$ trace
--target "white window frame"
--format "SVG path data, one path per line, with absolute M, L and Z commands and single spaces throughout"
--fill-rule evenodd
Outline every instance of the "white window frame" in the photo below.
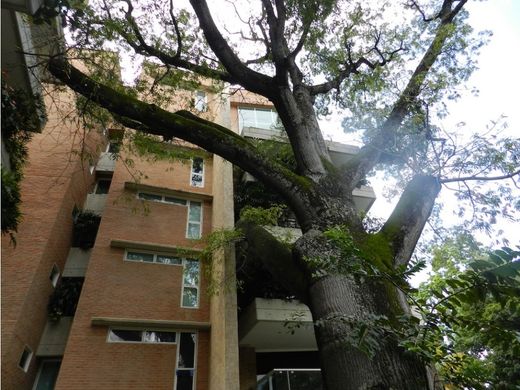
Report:
M 189 239 L 195 239 L 193 240 L 199 239 L 202 237 L 203 217 L 203 210 L 204 202 L 202 201 L 188 201 L 187 219 L 186 228 L 186 238 Z M 200 220 L 198 221 L 190 221 L 190 211 L 192 202 L 201 204 L 200 205 Z M 190 237 L 189 234 L 189 227 L 190 223 L 193 224 L 198 224 L 199 226 L 199 236 L 197 237 Z
M 204 91 L 199 90 L 195 92 L 194 103 L 194 107 L 196 111 L 201 112 L 207 112 L 208 110 L 208 102 L 207 95 L 205 91 Z
M 172 330 L 166 329 L 148 328 L 144 329 L 140 328 L 136 329 L 137 328 L 117 327 L 118 328 L 109 327 L 108 329 L 106 341 L 107 343 L 120 344 L 141 344 L 148 345 L 163 344 L 174 345 L 178 344 L 178 340 L 180 339 L 179 331 Z M 110 340 L 110 334 L 112 330 L 121 330 L 136 331 L 141 333 L 141 341 L 124 341 Z M 145 332 L 166 332 L 175 333 L 175 342 L 161 342 L 143 341 Z
M 190 239 L 201 239 L 203 232 L 203 216 L 204 202 L 201 200 L 189 200 L 167 195 L 160 194 L 149 192 L 139 191 L 136 195 L 137 199 L 144 201 L 148 201 L 167 204 L 180 206 L 187 207 L 187 213 L 186 230 L 185 238 Z M 192 203 L 196 203 L 200 204 L 200 221 L 190 221 L 190 211 Z M 199 237 L 189 237 L 189 225 L 190 223 L 199 225 Z M 162 198 L 160 199 L 146 199 L 140 198 L 139 194 L 148 194 L 157 196 Z M 167 201 L 166 198 L 169 198 L 179 200 L 180 202 Z
M 17 366 L 21 369 L 22 369 L 26 374 L 28 370 L 31 362 L 32 361 L 33 353 L 32 349 L 27 345 L 24 345 L 24 348 L 21 355 L 18 363 Z M 24 351 L 28 351 L 29 352 L 28 356 L 24 362 L 23 367 L 21 364 L 20 366 L 22 356 L 26 352 Z
M 186 371 L 193 370 L 193 381 L 192 390 L 196 389 L 197 370 L 198 358 L 197 360 L 198 355 L 198 351 L 199 331 L 184 331 L 179 333 L 179 338 L 178 336 L 179 341 L 178 346 L 176 352 L 176 363 L 174 375 L 174 389 L 177 390 L 177 370 Z M 180 349 L 180 333 L 190 333 L 195 334 L 194 353 L 194 368 L 178 368 Z
M 268 130 L 275 130 L 272 126 L 268 128 L 258 126 L 257 112 L 260 111 L 266 112 L 267 111 L 271 113 L 271 117 L 273 120 L 272 124 L 277 124 L 279 120 L 279 116 L 274 108 L 264 108 L 244 106 L 239 106 L 238 109 L 239 131 L 241 133 L 244 127 L 243 118 L 241 111 L 245 111 L 254 112 L 255 118 L 255 122 L 254 126 L 245 126 L 250 127 Z
M 198 309 L 200 305 L 200 294 L 201 272 L 201 263 L 199 259 L 195 259 L 189 258 L 191 259 L 183 259 L 183 272 L 181 288 L 181 296 L 180 307 L 188 309 Z M 185 278 L 186 262 L 189 261 L 198 261 L 198 285 L 185 285 Z M 187 306 L 183 305 L 184 297 L 184 291 L 185 287 L 189 288 L 193 288 L 197 290 L 197 301 L 195 306 Z
M 162 252 L 157 252 L 137 249 L 129 248 L 125 249 L 124 261 L 136 263 L 155 264 L 161 265 L 176 266 L 183 266 L 185 258 L 179 256 L 175 254 Z M 141 260 L 128 259 L 128 253 L 130 252 L 141 253 L 146 254 L 150 254 L 154 256 L 152 262 L 148 262 Z M 180 264 L 171 264 L 158 262 L 157 259 L 158 256 L 169 256 L 177 258 L 181 260 Z
M 49 278 L 53 287 L 55 288 L 58 282 L 61 275 L 60 270 L 60 269 L 56 263 L 54 263 L 51 269 L 51 271 L 49 275 Z
M 190 180 L 190 186 L 198 188 L 204 188 L 205 183 L 204 179 L 205 175 L 204 176 L 205 170 L 205 166 L 204 159 L 200 157 L 196 157 L 191 159 Z M 194 167 L 194 160 L 196 159 L 200 159 L 202 164 L 202 172 L 200 173 L 195 173 L 193 169 Z M 199 185 L 198 183 L 193 181 L 193 175 L 200 176 L 202 180 L 201 181 Z
M 139 191 L 136 195 L 137 199 L 141 200 L 142 201 L 148 201 L 160 203 L 165 203 L 165 204 L 181 206 L 186 207 L 189 201 L 188 200 L 172 196 L 150 192 Z M 162 198 L 160 199 L 146 199 L 142 198 L 138 195 L 145 194 L 150 195 L 159 196 Z M 180 201 L 178 202 L 165 200 L 168 198 L 174 199 Z

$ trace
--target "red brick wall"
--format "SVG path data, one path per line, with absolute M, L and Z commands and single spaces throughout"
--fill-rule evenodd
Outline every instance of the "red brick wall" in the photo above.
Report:
M 46 305 L 53 288 L 48 277 L 55 262 L 62 273 L 70 245 L 72 226 L 72 212 L 74 205 L 81 207 L 84 201 L 87 188 L 91 186 L 92 178 L 88 171 L 88 164 L 83 164 L 78 156 L 71 151 L 80 149 L 76 129 L 57 120 L 55 113 L 51 112 L 49 121 L 43 132 L 35 135 L 29 145 L 29 158 L 21 188 L 23 221 L 20 225 L 16 235 L 17 245 L 13 247 L 6 236 L 2 238 L 2 389 L 31 389 L 37 369 L 35 355 L 47 317 Z M 29 370 L 26 374 L 17 366 L 25 344 L 32 348 L 33 354 Z
M 204 244 L 198 240 L 186 239 L 187 207 L 183 206 L 138 200 L 135 191 L 124 190 L 124 183 L 132 180 L 132 176 L 119 160 L 115 170 L 95 245 L 92 252 L 82 292 L 63 359 L 56 389 L 173 389 L 176 349 L 176 345 L 106 343 L 108 327 L 91 326 L 91 317 L 101 317 L 209 322 L 209 298 L 205 292 L 206 281 L 202 271 L 199 293 L 199 308 L 181 308 L 182 266 L 143 263 L 124 261 L 124 249 L 110 247 L 111 240 L 116 239 L 192 248 L 199 248 Z M 136 170 L 147 176 L 140 183 L 166 188 L 211 194 L 211 159 L 205 165 L 205 187 L 199 190 L 189 186 L 190 165 L 178 163 L 171 165 L 162 162 L 154 164 L 143 163 L 136 159 Z M 207 389 L 209 333 L 200 331 L 198 345 L 197 390 Z M 203 201 L 203 234 L 211 231 L 211 202 Z

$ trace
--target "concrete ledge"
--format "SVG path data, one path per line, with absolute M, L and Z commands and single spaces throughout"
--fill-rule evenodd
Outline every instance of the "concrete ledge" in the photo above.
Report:
M 143 319 L 115 318 L 113 317 L 91 317 L 91 326 L 125 327 L 146 328 L 177 330 L 202 330 L 206 331 L 210 330 L 211 326 L 209 322 L 178 321 L 163 320 Z
M 214 196 L 208 194 L 192 192 L 170 189 L 171 188 L 153 186 L 139 183 L 131 182 L 125 182 L 125 189 L 135 191 L 149 192 L 151 193 L 165 195 L 182 198 L 183 199 L 203 200 L 212 201 Z
M 190 248 L 185 248 L 177 246 L 146 242 L 135 241 L 119 239 L 112 239 L 110 245 L 112 248 L 135 249 L 140 249 L 144 250 L 153 251 L 173 253 L 177 253 L 181 252 L 184 253 L 193 254 L 193 256 L 198 256 L 201 251 L 200 249 Z

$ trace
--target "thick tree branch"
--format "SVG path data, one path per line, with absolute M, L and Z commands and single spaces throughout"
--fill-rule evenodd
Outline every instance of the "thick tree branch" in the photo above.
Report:
M 394 262 L 396 266 L 407 264 L 411 257 L 426 222 L 430 215 L 437 196 L 441 188 L 439 180 L 431 176 L 416 176 L 407 185 L 401 197 L 392 214 L 381 229 L 381 233 L 387 238 L 393 250 Z
M 396 133 L 405 117 L 409 112 L 411 107 L 415 104 L 427 75 L 435 62 L 441 53 L 450 35 L 445 28 L 450 25 L 467 0 L 460 0 L 456 7 L 451 9 L 453 1 L 445 1 L 440 15 L 441 22 L 431 43 L 412 75 L 407 85 L 394 105 L 389 115 L 386 120 L 381 126 L 377 134 L 370 143 L 364 146 L 354 158 L 349 163 L 344 174 L 347 180 L 354 186 L 367 175 L 370 170 L 379 162 L 381 157 L 389 144 L 393 144 Z
M 205 0 L 189 0 L 198 18 L 202 30 L 210 47 L 226 69 L 236 81 L 250 91 L 264 96 L 269 98 L 273 95 L 272 78 L 248 68 L 238 57 L 233 51 L 216 26 Z
M 247 243 L 247 256 L 262 262 L 265 267 L 275 280 L 279 284 L 289 291 L 293 292 L 303 303 L 308 302 L 307 293 L 308 281 L 304 273 L 294 260 L 291 249 L 285 244 L 279 241 L 263 227 L 247 222 L 241 220 L 235 225 L 244 233 Z
M 212 153 L 217 154 L 255 176 L 259 180 L 283 196 L 300 218 L 302 222 L 306 221 L 306 206 L 299 195 L 301 191 L 301 182 L 305 180 L 262 154 L 257 148 L 244 138 L 224 127 L 197 117 L 186 111 L 181 111 L 174 113 L 166 111 L 155 105 L 146 103 L 97 82 L 93 80 L 70 64 L 62 57 L 54 57 L 49 60 L 48 67 L 51 74 L 66 84 L 72 89 L 119 117 L 126 118 L 125 123 L 141 131 L 146 128 L 147 133 L 162 136 L 166 138 L 177 137 L 199 146 Z

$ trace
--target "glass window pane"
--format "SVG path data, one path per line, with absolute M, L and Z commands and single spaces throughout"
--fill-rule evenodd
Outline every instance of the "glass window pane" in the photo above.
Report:
M 197 307 L 198 305 L 198 289 L 193 287 L 184 287 L 183 291 L 182 302 L 182 306 L 185 307 Z
M 109 334 L 109 341 L 114 342 L 141 342 L 142 337 L 142 333 L 141 331 L 133 330 L 122 330 L 110 329 Z
M 202 187 L 203 185 L 203 179 L 202 175 L 198 174 L 192 174 L 191 179 L 191 185 L 195 187 Z
M 179 265 L 182 263 L 182 259 L 178 257 L 165 255 L 157 255 L 156 260 L 157 263 L 167 264 L 174 265 Z
M 162 200 L 162 196 L 160 195 L 145 193 L 139 193 L 138 195 L 140 199 L 157 201 L 161 201 Z
M 43 360 L 40 373 L 38 377 L 38 381 L 33 390 L 54 390 L 55 384 L 59 371 L 61 363 L 62 362 L 58 360 L 48 361 Z
M 160 331 L 144 331 L 143 334 L 143 342 L 154 343 L 175 343 L 176 339 L 176 332 Z
M 127 252 L 127 260 L 137 261 L 152 262 L 153 262 L 153 254 L 136 252 Z
M 202 174 L 203 170 L 203 159 L 201 158 L 194 158 L 192 162 L 192 172 Z
M 111 182 L 110 180 L 100 180 L 97 182 L 95 194 L 107 194 L 109 190 Z
M 190 202 L 189 213 L 189 221 L 192 222 L 200 222 L 201 218 L 201 203 L 199 202 L 192 202 L 194 201 Z
M 244 127 L 256 127 L 255 114 L 254 110 L 253 109 L 241 108 L 240 110 L 239 108 L 239 112 L 240 130 Z
M 184 263 L 184 286 L 193 286 L 197 287 L 199 283 L 199 261 L 197 260 L 186 259 Z
M 177 370 L 177 379 L 176 390 L 192 390 L 193 388 L 193 370 Z
M 256 110 L 256 121 L 257 119 L 256 127 L 264 129 L 270 129 L 273 125 L 274 123 L 272 115 L 270 110 Z
M 195 346 L 195 341 L 196 333 L 181 333 L 179 343 L 180 341 L 179 352 L 179 360 L 177 363 L 177 368 L 194 368 Z M 182 371 L 181 369 L 176 372 Z
M 200 232 L 200 224 L 198 223 L 189 223 L 188 226 L 188 232 L 187 237 L 191 239 L 199 239 L 201 235 Z
M 165 196 L 164 200 L 165 202 L 170 203 L 182 205 L 186 205 L 187 203 L 187 201 L 183 199 L 179 199 L 179 198 Z

